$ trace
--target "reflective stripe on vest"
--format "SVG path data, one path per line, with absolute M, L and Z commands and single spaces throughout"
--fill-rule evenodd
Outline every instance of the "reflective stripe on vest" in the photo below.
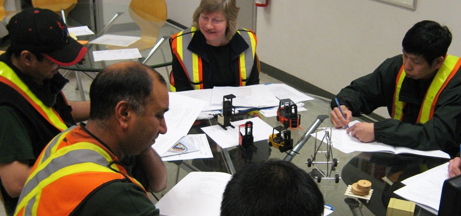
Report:
M 190 43 L 196 31 L 196 27 L 191 27 L 172 36 L 173 40 L 171 45 L 174 52 L 187 75 L 194 89 L 203 89 L 203 75 L 202 58 L 196 54 L 187 49 L 187 47 Z M 239 83 L 241 86 L 246 85 L 246 81 L 250 76 L 251 72 L 254 62 L 257 40 L 254 33 L 251 31 L 246 29 L 243 29 L 236 32 L 241 35 L 245 42 L 251 46 L 249 48 L 239 55 L 239 71 L 240 69 Z
M 450 55 L 447 55 L 446 59 L 441 67 L 437 72 L 427 91 L 418 116 L 417 123 L 425 123 L 433 117 L 434 109 L 438 98 L 440 94 L 453 77 L 457 72 L 461 64 L 461 59 L 458 57 Z M 396 86 L 394 96 L 394 102 L 392 116 L 394 119 L 401 120 L 403 119 L 403 110 L 405 103 L 399 100 L 399 96 L 401 87 L 406 75 L 403 64 L 396 79 Z
M 134 183 L 138 184 L 143 188 L 139 182 L 129 176 L 124 168 L 112 162 L 110 169 L 108 166 L 114 159 L 104 149 L 97 145 L 87 142 L 80 142 L 69 145 L 64 141 L 69 133 L 74 127 L 61 133 L 51 141 L 42 153 L 34 166 L 21 194 L 16 210 L 15 215 L 68 215 L 95 189 L 105 183 L 113 180 L 129 178 Z
M 61 131 L 62 131 L 68 128 L 57 112 L 52 108 L 47 106 L 39 99 L 36 96 L 29 88 L 17 75 L 12 69 L 3 62 L 0 62 L 0 82 L 4 83 L 14 89 L 26 99 L 46 120 L 52 125 Z

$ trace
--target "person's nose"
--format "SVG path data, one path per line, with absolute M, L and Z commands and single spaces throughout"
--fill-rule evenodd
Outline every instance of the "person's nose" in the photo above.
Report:
M 405 71 L 411 71 L 413 69 L 413 65 L 412 65 L 410 60 L 406 59 L 403 63 Z
M 165 119 L 162 119 L 161 123 L 160 121 L 159 129 L 159 133 L 161 134 L 165 134 L 167 131 L 167 127 Z
M 206 21 L 205 28 L 206 26 L 206 29 L 210 30 L 214 28 L 213 24 L 211 20 L 207 20 L 209 21 Z

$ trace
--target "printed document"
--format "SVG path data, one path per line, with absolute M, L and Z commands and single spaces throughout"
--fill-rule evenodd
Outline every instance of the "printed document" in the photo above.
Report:
M 330 128 L 313 134 L 317 139 L 321 140 L 324 136 L 327 131 L 329 134 L 331 129 L 331 135 L 332 143 L 333 147 L 345 153 L 351 153 L 356 151 L 361 152 L 384 152 L 396 154 L 411 154 L 425 156 L 430 157 L 445 158 L 450 159 L 450 156 L 446 153 L 442 151 L 438 150 L 425 151 L 419 150 L 415 150 L 410 148 L 404 147 L 396 147 L 382 143 L 378 142 L 373 142 L 365 143 L 358 140 L 357 138 L 353 137 L 343 129 Z M 350 125 L 357 123 L 359 121 L 353 121 Z
M 105 50 L 93 51 L 93 57 L 95 62 L 100 61 L 120 60 L 127 59 L 135 59 L 142 58 L 141 54 L 137 48 L 130 48 L 128 49 L 123 49 Z
M 219 216 L 222 198 L 226 186 L 231 177 L 231 175 L 227 173 L 217 172 L 191 172 L 186 176 L 168 192 L 155 204 L 158 209 L 160 209 L 160 215 L 170 216 L 189 215 L 212 216 Z
M 279 99 L 285 99 L 289 98 L 290 99 L 295 103 L 299 103 L 303 101 L 315 100 L 311 97 L 303 93 L 302 93 L 294 88 L 285 84 L 282 84 L 278 83 L 276 84 L 267 84 L 267 86 L 272 94 Z
M 201 128 L 203 131 L 219 145 L 223 148 L 227 148 L 234 147 L 239 145 L 239 125 L 245 124 L 247 121 L 251 121 L 253 124 L 253 132 L 254 142 L 263 140 L 267 140 L 272 133 L 273 132 L 273 128 L 265 122 L 256 116 L 255 118 L 246 119 L 238 121 L 232 122 L 230 123 L 236 128 L 227 127 L 227 130 L 223 129 L 221 126 L 217 125 L 210 126 Z
M 279 101 L 270 91 L 267 85 L 249 85 L 251 86 L 227 87 L 214 87 L 212 92 L 211 103 L 213 105 L 222 105 L 223 100 L 223 96 L 232 94 L 236 97 L 232 101 L 233 107 L 254 107 L 259 108 L 266 107 L 279 106 Z
M 139 37 L 131 36 L 127 36 L 115 35 L 105 34 L 89 42 L 91 44 L 98 44 L 109 45 L 126 47 L 132 44 L 141 38 Z
M 439 208 L 443 186 L 445 180 L 449 178 L 448 169 L 448 162 L 441 165 L 433 168 L 422 173 L 408 178 L 401 183 L 407 185 L 395 191 L 396 194 L 406 199 L 414 202 L 431 212 L 437 215 Z
M 212 152 L 206 136 L 206 134 L 193 134 L 183 137 L 178 143 L 185 145 L 177 147 L 177 144 L 168 150 L 165 154 L 161 155 L 162 161 L 167 161 L 186 160 L 204 158 L 213 158 Z M 171 149 L 174 149 L 175 153 L 171 153 Z
M 71 33 L 75 35 L 76 36 L 92 35 L 95 33 L 89 29 L 88 26 L 79 26 L 77 27 L 69 27 L 68 29 L 69 33 Z
M 153 147 L 159 155 L 163 155 L 179 141 L 183 137 L 187 135 L 190 129 L 197 118 L 197 117 L 205 105 L 203 101 L 193 98 L 176 94 L 169 92 L 169 111 L 165 113 L 165 118 L 166 124 L 168 129 L 166 134 L 160 134 L 158 138 L 157 138 Z

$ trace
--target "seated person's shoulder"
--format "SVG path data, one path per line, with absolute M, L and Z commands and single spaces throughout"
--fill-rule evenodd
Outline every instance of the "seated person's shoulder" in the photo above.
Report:
M 71 215 L 145 215 L 159 215 L 159 211 L 152 202 L 151 202 L 146 193 L 139 185 L 133 183 L 128 180 L 115 180 L 106 183 L 96 189 L 82 201 L 78 207 L 73 211 Z

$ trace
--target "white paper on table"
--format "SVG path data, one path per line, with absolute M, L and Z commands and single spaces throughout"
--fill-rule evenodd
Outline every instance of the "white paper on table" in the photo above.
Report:
M 233 106 L 236 107 L 240 106 L 243 107 L 270 107 L 279 105 L 279 101 L 270 91 L 267 85 L 249 85 L 251 86 L 228 87 L 214 87 L 212 92 L 211 103 L 213 105 L 222 105 L 223 100 L 223 96 L 227 95 L 232 94 L 236 96 L 232 101 Z
M 445 180 L 449 178 L 448 169 L 448 162 L 441 165 L 433 168 L 422 173 L 408 178 L 401 183 L 407 185 L 395 191 L 396 194 L 408 200 L 412 201 L 425 208 L 429 207 L 428 211 L 429 210 L 433 210 L 430 212 L 438 212 L 440 203 L 443 186 Z
M 213 90 L 214 89 L 202 89 L 198 90 L 193 90 L 176 92 L 174 93 L 182 95 L 187 96 L 201 100 L 207 103 L 206 104 L 206 105 L 202 111 L 209 111 L 218 110 L 222 110 L 222 104 L 216 105 L 212 105 L 211 102 L 211 98 Z
M 315 99 L 299 91 L 292 87 L 285 84 L 277 83 L 275 84 L 267 84 L 268 87 L 271 93 L 279 99 L 287 99 L 287 98 L 291 99 L 294 103 L 298 103 L 304 101 L 313 100 Z
M 223 193 L 228 182 L 232 177 L 229 173 L 215 172 L 192 172 L 187 175 L 158 201 L 155 205 L 160 211 L 160 215 L 177 216 L 189 215 L 212 216 L 216 216 L 220 215 L 220 210 Z
M 162 157 L 162 160 L 165 161 L 187 160 L 193 159 L 206 158 L 213 158 L 212 152 L 206 136 L 206 134 L 191 134 L 193 135 L 188 135 L 185 137 L 189 137 L 190 140 L 197 146 L 198 150 L 198 151 L 193 152 L 185 154 L 173 155 L 175 156 Z
M 341 129 L 331 128 L 332 136 L 331 134 L 332 143 L 333 147 L 345 153 L 349 153 L 357 151 L 362 152 L 384 152 L 396 154 L 411 154 L 424 156 L 450 159 L 450 156 L 446 153 L 442 151 L 438 150 L 422 151 L 424 150 L 417 150 L 405 147 L 396 147 L 382 143 L 378 142 L 373 142 L 365 143 L 360 141 L 346 132 L 346 129 Z M 325 131 L 321 131 L 320 131 L 311 135 L 315 137 L 320 140 L 324 137 Z M 353 121 L 348 125 L 352 125 L 360 121 Z M 331 131 L 329 127 L 326 131 L 329 131 Z
M 256 116 L 255 118 L 246 119 L 238 121 L 232 122 L 230 123 L 236 128 L 227 127 L 227 130 L 223 129 L 221 126 L 217 125 L 210 126 L 201 128 L 203 131 L 218 144 L 222 148 L 227 148 L 234 147 L 239 145 L 239 126 L 246 123 L 247 121 L 251 121 L 253 124 L 253 128 L 252 132 L 254 140 L 254 142 L 265 140 L 267 140 L 272 133 L 273 132 L 273 128 L 265 122 Z
M 75 35 L 76 36 L 92 35 L 95 33 L 89 29 L 88 26 L 79 26 L 77 27 L 69 27 L 68 29 L 69 33 L 71 33 Z
M 190 129 L 205 105 L 205 102 L 197 99 L 169 92 L 169 111 L 165 113 L 165 119 L 167 127 L 167 134 L 160 134 L 155 143 L 153 147 L 159 155 L 162 155 L 170 149 L 174 145 L 183 137 L 187 135 Z
M 140 39 L 140 37 L 132 36 L 127 36 L 115 35 L 105 34 L 89 42 L 91 44 L 98 44 L 109 45 L 126 47 L 132 44 L 138 40 Z
M 131 48 L 129 49 L 123 49 L 105 50 L 93 51 L 93 55 L 94 59 L 95 62 L 99 61 L 114 60 L 133 59 L 142 58 L 141 54 L 137 48 Z

